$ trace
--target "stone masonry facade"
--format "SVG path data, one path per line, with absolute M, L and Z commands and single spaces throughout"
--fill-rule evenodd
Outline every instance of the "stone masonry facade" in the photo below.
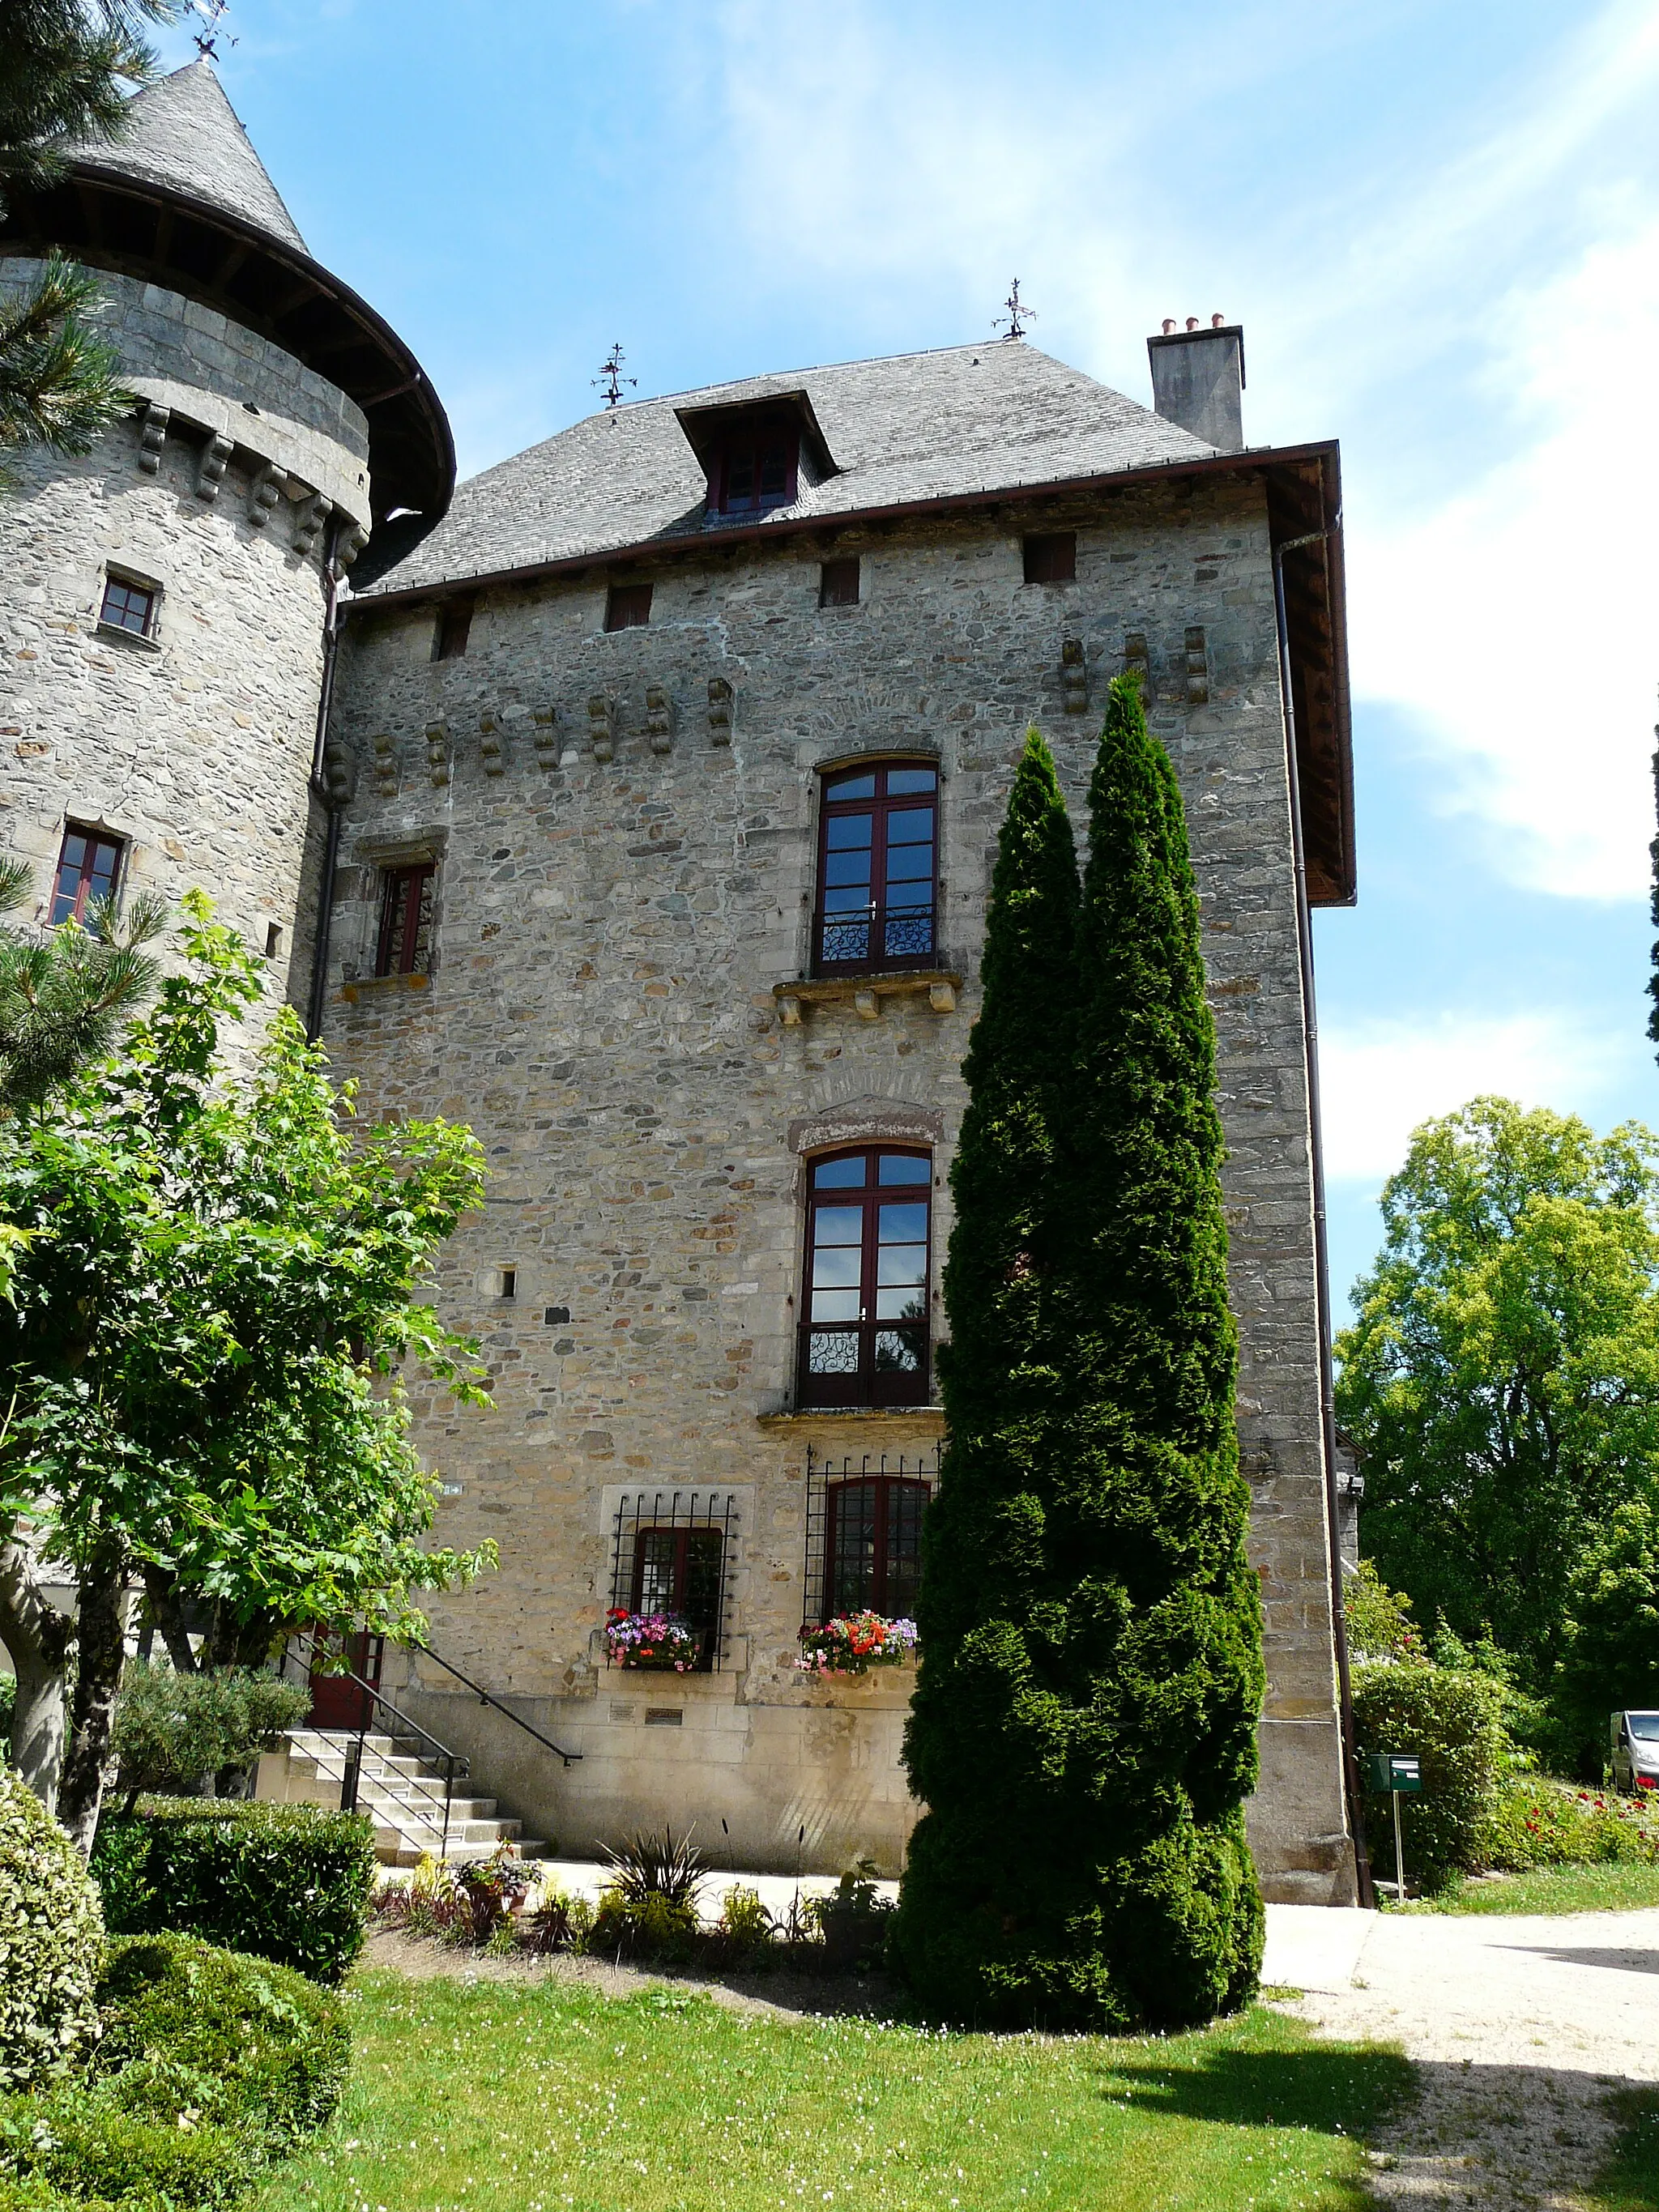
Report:
M 826 1685 L 793 1667 L 807 1588 L 809 1462 L 926 1462 L 940 1438 L 937 1410 L 796 1412 L 793 1368 L 803 1278 L 803 1162 L 816 1148 L 894 1135 L 933 1147 L 933 1336 L 952 1156 L 995 839 L 1025 728 L 1035 719 L 1054 744 L 1079 828 L 1107 680 L 1145 650 L 1154 728 L 1172 753 L 1187 798 L 1220 1053 L 1233 1295 L 1241 1334 L 1240 1420 L 1271 1677 L 1251 1833 L 1269 1895 L 1346 1902 L 1353 1880 L 1341 1795 L 1320 1419 L 1304 1020 L 1267 514 L 1260 485 L 1229 477 L 1051 504 L 1042 527 L 1077 531 L 1075 582 L 1025 585 L 1018 524 L 978 517 L 836 530 L 833 554 L 860 561 L 860 604 L 818 605 L 823 540 L 680 550 L 657 566 L 648 624 L 606 633 L 607 568 L 499 585 L 478 598 L 464 655 L 434 660 L 434 605 L 360 608 L 342 653 L 333 731 L 353 781 L 335 886 L 326 1044 L 371 1114 L 444 1112 L 474 1126 L 489 1157 L 489 1198 L 444 1255 L 438 1296 L 447 1319 L 481 1336 L 496 1404 L 487 1415 L 419 1401 L 417 1440 L 445 1485 L 441 1539 L 500 1543 L 501 1571 L 432 1607 L 434 1645 L 581 1760 L 567 1770 L 421 1660 L 393 1692 L 535 1829 L 579 1852 L 666 1815 L 738 1865 L 837 1869 L 861 1853 L 895 1871 L 916 1814 L 899 1761 L 907 1676 Z M 942 988 L 805 995 L 819 773 L 830 764 L 897 756 L 939 763 Z M 685 1677 L 622 1671 L 603 1656 L 617 1514 L 634 1486 L 710 1501 L 733 1519 L 724 1663 Z M 430 977 L 373 976 L 382 869 L 428 859 L 439 872 Z

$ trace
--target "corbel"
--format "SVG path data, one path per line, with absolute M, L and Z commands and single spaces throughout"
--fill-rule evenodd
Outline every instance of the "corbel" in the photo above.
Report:
M 397 748 L 393 738 L 388 733 L 380 733 L 372 738 L 371 747 L 374 758 L 377 788 L 380 796 L 388 798 L 397 796 L 399 786 L 399 771 Z
M 646 693 L 646 727 L 653 752 L 660 755 L 670 753 L 672 746 L 672 712 L 670 694 L 661 684 L 649 684 Z
M 614 757 L 617 716 L 617 702 L 614 694 L 605 692 L 592 695 L 587 702 L 592 757 L 598 762 L 609 763 Z
M 1085 650 L 1081 639 L 1067 638 L 1062 641 L 1060 675 L 1063 709 L 1067 715 L 1079 715 L 1086 713 L 1088 703 L 1088 676 Z
M 873 989 L 861 988 L 854 991 L 853 1001 L 855 1012 L 860 1018 L 867 1022 L 875 1022 L 880 1018 L 881 1009 L 879 997 Z
M 499 778 L 505 773 L 504 736 L 500 720 L 493 710 L 486 709 L 480 715 L 480 750 L 486 776 Z
M 1194 625 L 1187 627 L 1185 634 L 1187 702 L 1192 705 L 1206 704 L 1209 698 L 1209 678 L 1206 633 L 1204 626 Z
M 1146 634 L 1137 632 L 1126 634 L 1124 647 L 1124 672 L 1133 677 L 1139 685 L 1144 708 L 1149 711 L 1153 702 L 1152 670 Z
M 532 709 L 534 729 L 533 741 L 537 757 L 544 770 L 550 771 L 557 768 L 559 758 L 556 708 L 550 703 Z
M 234 441 L 220 432 L 210 435 L 203 449 L 196 488 L 196 495 L 205 502 L 212 502 L 217 498 L 228 465 L 234 449 Z
M 708 713 L 711 744 L 715 746 L 729 746 L 731 742 L 734 695 L 732 684 L 723 677 L 716 675 L 709 678 L 708 687 Z
M 325 745 L 323 758 L 323 777 L 325 793 L 330 804 L 337 806 L 349 803 L 353 795 L 353 763 L 348 750 L 337 739 L 330 739 Z
M 935 1012 L 945 1014 L 954 1011 L 957 1003 L 956 987 L 951 980 L 933 980 L 928 985 L 929 1005 Z
M 777 998 L 776 1004 L 779 1015 L 783 1025 L 789 1028 L 803 1026 L 804 1023 L 804 1000 L 793 994 L 784 994 Z
M 309 555 L 317 539 L 333 512 L 333 504 L 325 495 L 317 493 L 303 502 L 300 508 L 295 526 L 293 542 L 295 550 L 303 556 Z
M 368 542 L 370 532 L 366 526 L 356 522 L 349 530 L 343 535 L 336 545 L 336 563 L 343 571 L 350 568 Z
M 256 475 L 250 488 L 249 521 L 253 527 L 263 529 L 286 492 L 288 479 L 286 471 L 273 465 L 268 465 Z
M 441 720 L 428 725 L 425 731 L 428 776 L 433 787 L 441 788 L 447 786 L 452 780 L 447 724 Z
M 170 409 L 152 401 L 145 403 L 140 420 L 140 442 L 137 465 L 141 471 L 153 475 L 158 472 L 170 418 Z

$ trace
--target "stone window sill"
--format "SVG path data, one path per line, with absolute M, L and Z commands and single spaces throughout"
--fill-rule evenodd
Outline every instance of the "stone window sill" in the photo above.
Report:
M 354 979 L 343 986 L 339 997 L 347 1004 L 357 1004 L 363 999 L 404 991 L 426 991 L 431 988 L 431 976 L 422 974 L 410 973 Z
M 926 994 L 934 1012 L 943 1014 L 954 1011 L 963 980 L 960 973 L 939 969 L 901 971 L 884 975 L 805 979 L 775 984 L 772 991 L 784 1026 L 799 1026 L 805 1022 L 809 1006 L 850 1005 L 861 1019 L 878 1020 L 884 997 Z
M 944 1408 L 937 1404 L 877 1407 L 841 1407 L 787 1409 L 757 1415 L 757 1425 L 764 1431 L 787 1432 L 808 1426 L 850 1424 L 860 1425 L 877 1425 L 921 1427 L 929 1434 L 943 1433 Z
M 158 655 L 163 649 L 161 641 L 154 637 L 138 635 L 118 625 L 99 621 L 95 625 L 95 635 L 100 638 L 118 641 L 122 646 Z

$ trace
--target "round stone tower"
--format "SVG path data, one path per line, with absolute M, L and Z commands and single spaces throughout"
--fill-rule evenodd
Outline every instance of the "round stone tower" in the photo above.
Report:
M 76 148 L 63 180 L 40 191 L 14 191 L 0 230 L 0 287 L 12 295 L 34 280 L 54 246 L 97 272 L 105 301 L 100 323 L 137 405 L 80 461 L 23 448 L 15 489 L 0 491 L 0 845 L 36 866 L 40 921 L 60 917 L 114 881 L 120 892 L 204 888 L 273 969 L 272 996 L 305 1007 L 325 841 L 320 832 L 333 772 L 319 745 L 335 584 L 379 526 L 400 549 L 438 521 L 453 490 L 453 451 L 446 416 L 417 362 L 374 311 L 313 258 L 205 59 L 138 94 L 121 142 Z

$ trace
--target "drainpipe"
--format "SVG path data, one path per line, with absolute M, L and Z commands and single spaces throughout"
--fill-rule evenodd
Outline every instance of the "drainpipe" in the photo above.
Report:
M 1338 1671 L 1340 1717 L 1345 1796 L 1355 1853 L 1358 1897 L 1362 1907 L 1375 1909 L 1376 1899 L 1365 1837 L 1354 1729 L 1349 1656 L 1346 1632 L 1337 1500 L 1333 1346 L 1313 949 L 1302 817 L 1295 709 L 1283 564 L 1285 555 L 1302 547 L 1323 544 L 1340 526 L 1340 512 L 1325 528 L 1281 543 L 1273 550 L 1275 603 L 1291 814 L 1298 945 L 1304 1012 L 1304 1052 L 1310 1123 L 1321 1407 L 1333 1626 Z
M 338 584 L 336 559 L 341 528 L 337 517 L 331 524 L 325 568 L 325 602 L 323 670 L 311 775 L 311 789 L 326 811 L 327 825 L 306 1025 L 308 1041 L 315 1042 L 321 1031 L 331 949 L 333 880 L 337 871 L 343 811 L 329 793 L 325 771 L 325 757 L 331 707 L 339 629 Z

